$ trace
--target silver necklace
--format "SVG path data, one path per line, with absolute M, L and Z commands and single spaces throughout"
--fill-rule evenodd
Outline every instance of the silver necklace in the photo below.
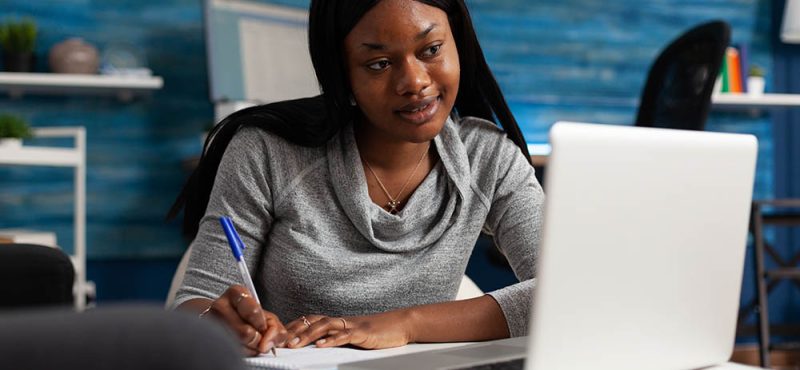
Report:
M 426 149 L 413 170 L 401 188 L 393 198 L 387 189 L 370 165 L 366 158 L 363 158 L 364 162 L 369 170 L 375 178 L 378 184 L 390 201 L 383 207 L 388 208 L 389 213 L 396 214 L 399 212 L 398 208 L 400 205 L 400 199 L 403 192 L 418 169 L 426 157 L 431 145 L 429 141 Z

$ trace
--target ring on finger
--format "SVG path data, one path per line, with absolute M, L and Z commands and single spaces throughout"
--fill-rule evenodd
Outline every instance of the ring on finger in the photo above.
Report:
M 249 346 L 251 346 L 259 342 L 261 334 L 257 331 L 256 331 L 254 336 L 253 337 L 247 344 Z
M 238 306 L 241 301 L 245 298 L 249 297 L 249 295 L 247 293 L 243 292 L 236 298 L 234 305 L 237 306 Z
M 341 322 L 342 320 L 343 326 L 343 330 L 347 331 L 347 323 L 345 319 L 344 318 L 340 318 Z
M 301 316 L 301 320 L 302 319 L 304 326 L 305 324 L 307 328 L 311 326 L 311 324 L 307 319 L 305 316 Z
M 202 318 L 208 314 L 209 314 L 213 306 L 213 305 L 214 304 L 210 305 L 197 316 L 200 318 Z

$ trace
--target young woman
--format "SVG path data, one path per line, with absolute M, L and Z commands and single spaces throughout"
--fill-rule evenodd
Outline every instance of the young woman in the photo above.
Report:
M 386 348 L 414 342 L 471 341 L 526 335 L 544 196 L 535 178 L 523 137 L 484 59 L 463 0 L 311 0 L 309 30 L 310 50 L 322 96 L 261 106 L 237 112 L 221 122 L 210 136 L 200 165 L 173 208 L 172 215 L 185 205 L 185 231 L 193 238 L 191 259 L 175 303 L 180 307 L 223 322 L 236 333 L 248 354 L 264 353 L 274 346 L 302 347 L 311 343 L 323 347 L 349 344 L 364 348 Z M 469 257 L 481 230 L 493 236 L 521 282 L 474 299 L 453 302 Z M 218 218 L 230 215 L 248 248 L 244 253 L 262 305 L 243 288 Z M 505 131 L 490 121 L 497 119 Z

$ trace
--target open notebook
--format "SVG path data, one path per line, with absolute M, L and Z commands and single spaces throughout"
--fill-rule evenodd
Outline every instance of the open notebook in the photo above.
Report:
M 365 350 L 339 347 L 331 348 L 316 348 L 312 346 L 296 349 L 277 348 L 277 358 L 270 353 L 255 357 L 245 358 L 246 365 L 251 369 L 286 370 L 336 370 L 339 364 L 350 362 L 380 358 L 424 351 L 462 346 L 471 343 L 436 343 L 434 344 L 412 344 L 402 347 L 379 350 Z

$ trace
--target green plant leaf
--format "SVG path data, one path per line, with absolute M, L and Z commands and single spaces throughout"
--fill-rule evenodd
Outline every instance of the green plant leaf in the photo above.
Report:
M 19 21 L 7 21 L 0 25 L 0 44 L 5 52 L 22 53 L 29 53 L 34 51 L 38 32 L 36 24 L 32 19 L 27 18 Z
M 17 116 L 10 114 L 0 114 L 0 138 L 15 138 L 28 139 L 32 137 L 32 132 L 27 122 L 23 119 Z

